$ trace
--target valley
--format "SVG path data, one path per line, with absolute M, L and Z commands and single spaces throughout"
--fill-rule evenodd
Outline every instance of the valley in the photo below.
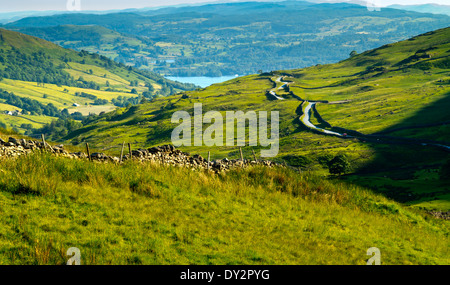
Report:
M 275 160 L 284 161 L 295 166 L 320 172 L 327 168 L 323 161 L 340 153 L 345 153 L 351 161 L 355 172 L 374 173 L 395 184 L 398 176 L 403 177 L 401 183 L 406 183 L 402 193 L 415 192 L 415 183 L 422 184 L 420 177 L 416 182 L 405 182 L 422 172 L 422 165 L 432 165 L 436 172 L 448 157 L 449 136 L 448 126 L 435 123 L 449 121 L 448 109 L 448 63 L 450 46 L 447 28 L 415 37 L 410 40 L 384 46 L 361 54 L 336 64 L 309 67 L 305 69 L 279 71 L 275 74 L 264 74 L 241 77 L 196 91 L 192 91 L 154 100 L 150 103 L 105 114 L 76 131 L 76 136 L 69 135 L 65 138 L 69 143 L 81 144 L 87 142 L 101 149 L 117 150 L 123 139 L 139 147 L 147 147 L 169 143 L 171 130 L 175 127 L 170 121 L 170 114 L 178 110 L 192 111 L 193 103 L 202 103 L 205 109 L 223 112 L 230 110 L 275 110 L 280 112 L 280 153 Z M 312 125 L 336 134 L 347 133 L 347 137 L 329 136 L 310 131 L 302 125 L 300 117 L 304 114 L 299 98 L 310 102 L 319 101 L 341 104 L 315 103 L 316 112 L 308 119 Z M 428 196 L 421 185 L 419 193 L 409 200 L 417 206 L 431 209 L 433 204 L 444 210 L 450 209 L 446 193 L 438 197 L 430 196 L 423 201 L 419 197 Z M 214 158 L 239 157 L 238 149 L 231 147 L 192 147 L 182 148 L 187 151 L 198 153 L 205 157 L 210 150 Z M 447 186 L 436 179 L 434 188 L 445 190 Z M 424 53 L 432 53 L 432 58 L 425 57 L 417 60 L 410 59 Z M 417 124 L 435 124 L 427 128 L 412 128 Z M 285 100 L 273 100 L 269 92 L 276 92 L 276 96 Z M 251 157 L 251 149 L 244 148 L 244 156 Z M 377 134 L 390 129 L 394 130 L 387 135 Z M 366 177 L 360 181 L 369 181 L 376 178 Z M 360 178 L 349 175 L 350 180 Z
M 140 10 L 103 14 L 79 14 L 30 17 L 6 24 L 5 28 L 42 38 L 67 48 L 98 53 L 116 61 L 142 69 L 151 70 L 165 76 L 201 76 L 216 77 L 232 75 L 248 75 L 256 73 L 260 70 L 267 72 L 283 69 L 291 69 L 336 62 L 345 59 L 352 51 L 361 52 L 386 44 L 406 39 L 418 34 L 450 26 L 450 17 L 446 15 L 422 13 L 386 8 L 374 14 L 365 7 L 348 3 L 320 4 L 302 1 L 283 1 L 274 3 L 249 2 L 166 8 L 154 10 Z
M 68 248 L 80 250 L 82 265 L 367 265 L 369 248 L 379 249 L 382 265 L 450 265 L 450 21 L 448 16 L 387 8 L 372 13 L 364 7 L 347 3 L 313 3 L 300 1 L 219 3 L 152 9 L 138 9 L 94 14 L 74 13 L 27 17 L 0 26 L 0 265 L 66 265 Z M 228 80 L 200 86 L 168 79 L 182 77 L 229 76 Z M 275 146 L 278 155 L 266 156 L 261 154 Z M 274 144 L 262 144 L 270 138 Z M 233 121 L 224 123 L 229 114 Z M 181 132 L 185 144 L 179 143 Z

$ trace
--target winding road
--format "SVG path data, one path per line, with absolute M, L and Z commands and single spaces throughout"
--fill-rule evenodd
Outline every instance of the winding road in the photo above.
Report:
M 304 104 L 306 104 L 303 108 L 303 114 L 300 118 L 301 122 L 306 126 L 321 132 L 321 133 L 342 137 L 350 138 L 352 137 L 345 134 L 343 134 L 319 128 L 311 123 L 310 121 L 310 117 L 311 109 L 316 103 L 308 102 L 310 101 L 305 101 Z
M 303 101 L 302 106 L 301 104 L 303 113 L 299 118 L 302 123 L 308 128 L 316 131 L 322 133 L 320 134 L 335 136 L 347 139 L 350 138 L 355 138 L 359 140 L 364 142 L 369 141 L 377 143 L 392 144 L 409 144 L 425 146 L 430 146 L 438 148 L 445 151 L 450 152 L 450 146 L 443 144 L 439 142 L 404 138 L 375 135 L 366 135 L 356 132 L 354 133 L 361 134 L 352 136 L 345 133 L 341 133 L 332 131 L 317 127 L 310 121 L 311 115 L 311 109 L 318 103 L 300 99 L 300 97 L 296 96 L 297 100 Z M 282 87 L 276 87 L 272 88 L 269 92 L 272 96 L 278 100 L 285 100 L 285 99 L 277 95 L 275 91 L 284 88 L 291 83 L 282 81 L 283 77 L 281 76 L 274 81 L 283 83 Z M 330 104 L 335 103 L 348 103 L 351 101 L 344 101 L 340 102 L 329 102 Z M 315 112 L 318 113 L 316 108 Z
M 284 88 L 288 83 L 286 82 L 282 82 L 282 77 L 278 77 L 275 81 L 276 82 L 280 82 L 285 84 L 280 87 L 276 88 L 276 87 L 270 90 L 269 93 L 271 95 L 276 99 L 279 100 L 285 100 L 284 98 L 280 97 L 276 94 L 274 90 L 276 90 Z

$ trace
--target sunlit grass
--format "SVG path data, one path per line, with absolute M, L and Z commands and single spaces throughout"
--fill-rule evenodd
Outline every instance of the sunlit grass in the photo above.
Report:
M 81 251 L 83 264 L 366 264 L 366 249 L 375 246 L 381 249 L 383 264 L 449 264 L 449 232 L 444 221 L 435 221 L 412 212 L 395 203 L 361 188 L 329 180 L 313 174 L 300 175 L 287 169 L 252 168 L 233 171 L 224 175 L 214 175 L 182 168 L 128 162 L 122 165 L 91 163 L 81 160 L 70 160 L 43 155 L 32 155 L 0 164 L 0 264 L 63 264 L 68 260 L 64 252 L 70 247 L 78 247 Z

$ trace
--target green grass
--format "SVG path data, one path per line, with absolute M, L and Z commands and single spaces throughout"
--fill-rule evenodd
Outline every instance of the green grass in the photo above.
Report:
M 0 83 L 0 89 L 13 93 L 18 96 L 33 99 L 45 104 L 51 103 L 60 109 L 76 110 L 76 107 L 72 107 L 73 103 L 77 103 L 81 105 L 92 104 L 94 100 L 77 96 L 74 94 L 78 92 L 83 92 L 94 95 L 98 98 L 101 99 L 111 100 L 120 96 L 125 97 L 136 97 L 136 95 L 131 94 L 129 92 L 113 92 L 101 90 L 96 90 L 73 87 L 65 86 L 58 86 L 54 84 L 50 84 L 38 85 L 37 83 L 17 80 L 3 79 Z M 47 94 L 46 98 L 43 97 Z
M 233 171 L 224 175 L 213 175 L 188 169 L 130 162 L 120 165 L 93 163 L 82 160 L 71 160 L 38 154 L 0 164 L 0 264 L 63 264 L 67 261 L 66 250 L 71 247 L 80 248 L 82 264 L 366 264 L 366 250 L 374 246 L 381 249 L 382 264 L 449 264 L 449 233 L 448 222 L 429 218 L 360 187 L 326 179 L 315 174 L 299 174 L 286 169 L 253 168 Z

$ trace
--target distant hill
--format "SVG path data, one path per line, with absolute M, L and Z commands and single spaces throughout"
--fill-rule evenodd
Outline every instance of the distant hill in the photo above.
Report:
M 149 69 L 163 75 L 182 76 L 212 76 L 253 74 L 260 70 L 266 71 L 295 68 L 335 62 L 347 58 L 351 51 L 363 52 L 381 45 L 406 39 L 417 34 L 450 26 L 450 17 L 443 15 L 426 14 L 396 9 L 385 8 L 375 13 L 362 6 L 346 3 L 320 4 L 298 1 L 285 1 L 283 2 L 248 2 L 213 4 L 183 7 L 170 7 L 152 10 L 145 9 L 102 15 L 75 13 L 42 17 L 30 17 L 8 24 L 7 27 L 24 33 L 45 38 L 68 48 L 83 49 L 99 53 L 120 62 L 130 64 L 143 69 Z M 79 40 L 78 29 L 100 40 Z M 121 35 L 111 36 L 117 39 L 112 46 L 110 40 L 111 30 Z M 109 30 L 100 30 L 98 25 Z
M 127 80 L 141 80 L 157 84 L 162 84 L 180 90 L 187 90 L 195 86 L 175 82 L 168 80 L 163 77 L 151 72 L 145 72 L 122 65 L 102 56 L 84 51 L 78 52 L 63 48 L 57 45 L 39 38 L 0 28 L 0 54 L 1 58 L 0 63 L 0 75 L 5 78 L 47 83 L 65 83 L 73 86 L 75 79 L 63 71 L 76 69 L 71 64 L 80 64 L 81 68 L 88 65 L 109 71 L 115 75 L 119 76 L 127 72 Z M 101 31 L 96 34 L 103 37 L 118 37 L 117 33 L 111 32 L 110 35 L 105 35 L 105 28 L 97 27 Z M 58 74 L 56 78 L 38 79 L 52 73 Z M 38 71 L 47 65 L 52 68 L 38 74 Z M 81 40 L 79 33 L 85 32 L 81 27 L 77 27 L 76 33 Z M 25 75 L 24 69 L 33 69 L 33 71 Z M 97 39 L 93 33 L 87 35 Z M 60 32 L 67 32 L 67 29 Z
M 66 109 L 70 112 L 80 111 L 81 114 L 98 113 L 111 110 L 116 106 L 123 106 L 129 103 L 137 104 L 145 97 L 163 96 L 186 90 L 195 89 L 194 85 L 174 82 L 154 73 L 135 69 L 113 61 L 104 56 L 84 51 L 79 52 L 63 48 L 55 44 L 45 40 L 5 29 L 0 29 L 0 126 L 18 129 L 22 131 L 40 126 L 53 118 L 62 117 L 61 110 Z M 2 111 L 10 111 L 17 109 L 22 111 L 22 117 L 13 117 L 4 115 Z
M 392 8 L 405 10 L 419 12 L 423 13 L 442 14 L 450 16 L 450 5 L 427 4 L 426 4 L 422 5 L 392 5 L 388 6 L 388 8 Z
M 103 55 L 120 63 L 136 67 L 149 65 L 149 58 L 154 57 L 163 52 L 161 47 L 155 45 L 155 42 L 145 37 L 129 35 L 125 35 L 102 26 L 94 25 L 60 25 L 62 26 L 47 27 L 15 28 L 14 30 L 50 41 L 67 48 L 80 51 L 83 50 Z

